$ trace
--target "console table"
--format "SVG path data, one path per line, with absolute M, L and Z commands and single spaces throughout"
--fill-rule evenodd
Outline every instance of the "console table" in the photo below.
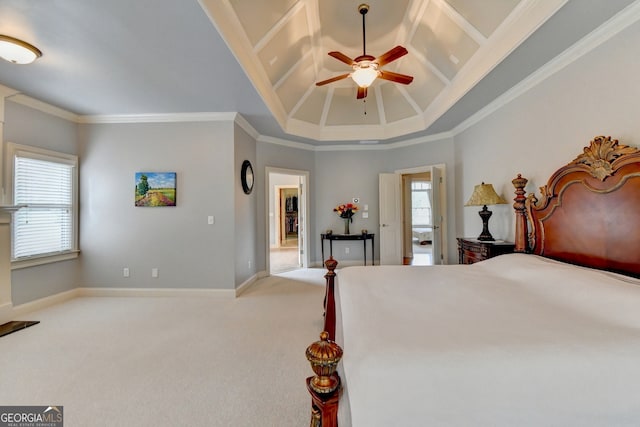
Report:
M 324 241 L 327 240 L 329 241 L 330 251 L 330 256 L 332 256 L 332 245 L 333 241 L 356 241 L 360 240 L 363 241 L 364 249 L 364 265 L 367 266 L 367 240 L 371 240 L 371 255 L 372 265 L 374 265 L 374 261 L 375 257 L 374 253 L 375 249 L 375 242 L 373 233 L 363 233 L 359 234 L 321 234 L 321 244 L 322 258 L 323 262 L 325 261 L 324 254 Z

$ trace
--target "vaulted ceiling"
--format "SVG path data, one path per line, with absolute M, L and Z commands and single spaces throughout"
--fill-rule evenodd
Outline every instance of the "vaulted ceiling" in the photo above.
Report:
M 385 70 L 414 76 L 413 82 L 407 85 L 377 79 L 369 89 L 366 99 L 356 100 L 357 84 L 348 78 L 323 86 L 316 86 L 315 82 L 352 71 L 348 65 L 328 55 L 328 51 L 340 51 L 351 59 L 363 54 L 363 24 L 358 1 L 332 0 L 284 0 L 260 1 L 238 0 L 200 0 L 203 6 L 285 132 L 318 140 L 387 139 L 426 129 L 564 4 L 567 0 L 368 0 L 369 10 L 365 17 L 366 54 L 378 57 L 398 44 L 407 48 L 408 54 L 385 66 Z
M 382 68 L 415 77 L 409 86 L 378 79 L 370 88 L 365 102 L 356 99 L 356 84 L 348 78 L 318 88 L 315 82 L 349 72 L 349 66 L 326 54 L 337 50 L 352 58 L 362 54 L 362 18 L 357 8 L 364 0 L 0 0 L 0 33 L 24 40 L 38 47 L 44 55 L 31 65 L 16 65 L 0 60 L 0 84 L 19 92 L 10 99 L 22 102 L 31 97 L 73 113 L 80 122 L 184 120 L 227 118 L 231 112 L 239 112 L 256 131 L 259 139 L 285 140 L 313 145 L 344 145 L 378 141 L 382 144 L 415 140 L 450 131 L 618 13 L 637 0 L 369 0 L 370 9 L 366 16 L 366 53 L 376 57 L 401 44 L 409 53 Z

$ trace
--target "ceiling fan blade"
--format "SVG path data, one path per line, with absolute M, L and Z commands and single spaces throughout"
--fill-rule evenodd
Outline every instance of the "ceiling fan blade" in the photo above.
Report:
M 355 62 L 355 61 L 344 54 L 340 52 L 336 51 L 328 52 L 328 56 L 329 55 L 340 61 L 345 63 L 350 66 L 351 66 L 356 63 Z
M 344 74 L 327 79 L 316 83 L 316 86 L 320 86 L 340 80 L 344 79 L 350 76 L 350 73 L 345 73 L 347 74 Z
M 406 75 L 392 72 L 388 71 L 380 71 L 379 78 L 387 80 L 398 83 L 405 84 L 405 85 L 411 83 L 413 80 L 413 76 Z
M 379 56 L 374 62 L 377 62 L 379 67 L 381 67 L 386 64 L 391 62 L 407 54 L 408 53 L 407 49 L 402 46 L 396 46 L 387 52 Z
M 357 95 L 357 99 L 362 99 L 366 97 L 367 95 L 367 88 L 358 86 Z

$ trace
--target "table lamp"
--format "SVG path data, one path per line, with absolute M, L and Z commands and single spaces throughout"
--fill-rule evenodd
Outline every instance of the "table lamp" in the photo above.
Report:
M 470 198 L 464 206 L 483 206 L 482 210 L 478 211 L 483 223 L 483 228 L 482 232 L 478 238 L 478 240 L 485 241 L 495 241 L 488 229 L 488 221 L 492 214 L 492 212 L 487 209 L 487 205 L 505 204 L 508 202 L 497 194 L 491 184 L 485 184 L 483 181 L 480 185 L 476 185 Z

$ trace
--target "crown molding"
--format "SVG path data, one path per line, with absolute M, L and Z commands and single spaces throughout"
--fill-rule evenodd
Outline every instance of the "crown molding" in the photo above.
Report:
M 23 94 L 17 92 L 6 99 L 53 116 L 61 118 L 65 120 L 77 123 L 79 122 L 79 116 L 71 112 Z
M 306 143 L 298 142 L 285 139 L 268 136 L 264 135 L 261 135 L 257 138 L 257 142 L 261 142 L 293 148 L 305 150 L 310 151 L 315 151 L 316 146 Z
M 637 0 L 631 4 L 590 33 L 581 39 L 543 66 L 524 79 L 483 108 L 455 127 L 451 132 L 455 136 L 463 132 L 525 93 L 610 39 L 640 19 L 640 0 Z
M 231 112 L 199 112 L 195 113 L 170 113 L 148 114 L 134 114 L 112 115 L 85 115 L 79 117 L 79 123 L 88 124 L 101 124 L 124 123 L 157 123 L 180 122 L 196 122 L 219 121 L 234 121 L 239 113 Z
M 317 145 L 259 134 L 257 130 L 238 112 L 214 112 L 118 115 L 79 115 L 20 93 L 12 88 L 0 85 L 0 95 L 11 101 L 72 122 L 84 124 L 133 123 L 188 122 L 233 121 L 257 141 L 304 150 L 320 152 L 331 151 L 360 151 L 387 150 L 440 141 L 452 138 L 463 132 L 498 110 L 618 34 L 626 28 L 640 20 L 640 0 L 636 0 L 609 20 L 567 49 L 549 62 L 451 130 L 440 133 L 397 142 L 366 145 L 352 143 L 341 145 Z

